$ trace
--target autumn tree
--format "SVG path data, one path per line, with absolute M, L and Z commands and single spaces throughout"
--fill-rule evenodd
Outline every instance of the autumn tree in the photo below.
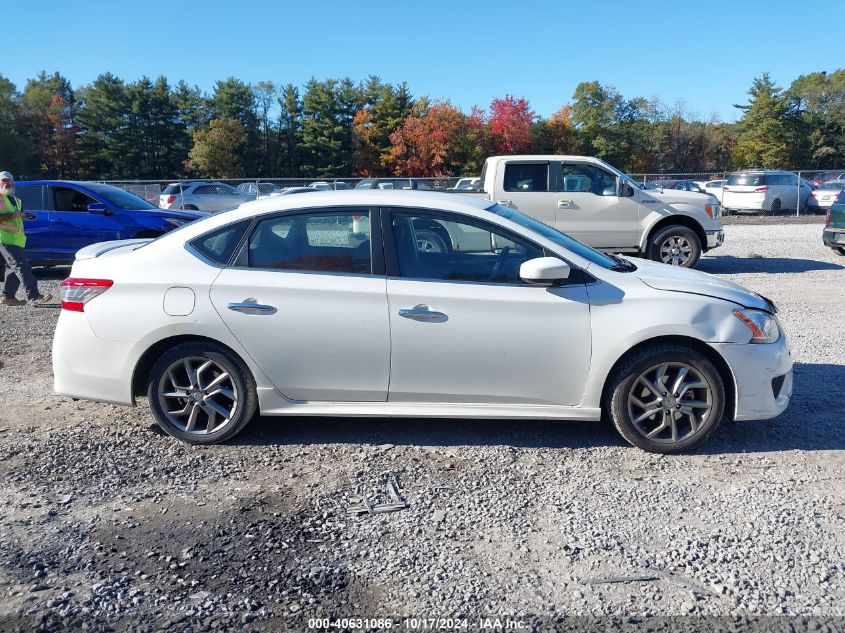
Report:
M 234 119 L 215 119 L 211 121 L 208 129 L 196 131 L 193 136 L 193 146 L 189 153 L 190 167 L 207 177 L 216 178 L 236 178 L 242 175 L 241 151 L 247 140 L 247 135 L 241 122 Z
M 396 176 L 443 176 L 461 174 L 473 160 L 477 160 L 477 152 L 482 136 L 480 121 L 477 117 L 465 115 L 447 101 L 437 102 L 430 105 L 426 99 L 419 99 L 403 124 L 390 136 L 391 147 L 383 159 L 385 164 Z
M 571 114 L 571 106 L 566 104 L 547 119 L 539 118 L 532 127 L 532 143 L 535 152 L 542 154 L 554 154 L 563 155 L 575 153 L 574 129 Z
M 390 150 L 390 136 L 403 122 L 411 107 L 411 96 L 405 83 L 395 87 L 381 83 L 378 77 L 370 77 L 366 83 L 363 91 L 364 105 L 354 116 L 353 123 L 355 134 L 355 174 L 365 176 L 382 175 L 386 174 L 383 159 Z
M 20 96 L 14 83 L 0 74 L 0 169 L 12 171 L 18 178 L 35 175 L 39 171 L 38 157 L 35 143 L 39 141 L 38 137 L 27 134 L 24 128 L 24 122 L 23 109 L 19 101 Z
M 501 99 L 495 97 L 490 104 L 489 125 L 489 141 L 494 152 L 498 154 L 516 154 L 529 152 L 533 144 L 532 131 L 532 125 L 536 116 L 525 97 L 517 99 L 510 94 Z

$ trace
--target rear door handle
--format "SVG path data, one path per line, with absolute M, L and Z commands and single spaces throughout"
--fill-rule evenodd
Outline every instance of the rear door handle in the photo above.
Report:
M 572 200 L 559 200 L 558 203 L 558 208 L 568 208 L 572 206 Z
M 407 309 L 400 309 L 398 314 L 402 317 L 417 320 L 424 321 L 443 320 L 447 319 L 447 315 L 444 313 L 430 310 L 428 306 L 423 304 L 419 304 L 413 308 Z
M 512 201 L 510 200 L 497 200 L 496 203 L 505 206 L 510 206 L 512 203 Z
M 227 305 L 228 309 L 234 311 L 246 314 L 260 315 L 261 314 L 273 314 L 278 310 L 273 306 L 258 303 L 254 300 L 246 300 L 242 302 L 232 302 Z

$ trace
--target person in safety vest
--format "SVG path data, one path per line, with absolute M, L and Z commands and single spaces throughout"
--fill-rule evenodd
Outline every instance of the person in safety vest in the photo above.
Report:
M 0 305 L 13 306 L 23 305 L 27 302 L 15 298 L 19 286 L 23 283 L 27 297 L 33 304 L 40 305 L 49 303 L 52 297 L 48 294 L 42 295 L 39 290 L 24 251 L 26 240 L 23 224 L 24 214 L 20 200 L 14 196 L 15 188 L 13 175 L 7 171 L 1 171 L 0 176 L 0 276 L 3 280 L 3 287 Z

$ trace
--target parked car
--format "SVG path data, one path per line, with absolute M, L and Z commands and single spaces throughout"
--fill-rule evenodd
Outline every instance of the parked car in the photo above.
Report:
M 826 182 L 810 193 L 808 198 L 807 205 L 808 210 L 821 210 L 830 208 L 837 199 L 841 191 L 845 189 L 845 179 L 841 180 L 834 180 Z
M 674 189 L 646 190 L 627 176 L 600 159 L 581 156 L 497 156 L 486 159 L 482 172 L 482 193 L 467 192 L 459 195 L 485 197 L 516 209 L 564 232 L 592 247 L 610 251 L 634 254 L 673 265 L 694 267 L 702 253 L 721 245 L 724 239 L 720 207 L 715 197 Z
M 738 420 L 774 418 L 786 408 L 792 392 L 792 360 L 772 302 L 732 282 L 695 271 L 603 254 L 507 206 L 462 195 L 425 192 L 360 191 L 266 198 L 204 219 L 138 248 L 137 243 L 94 245 L 78 253 L 70 278 L 62 283 L 62 307 L 53 342 L 54 388 L 61 395 L 127 405 L 145 393 L 154 418 L 164 431 L 184 441 L 206 444 L 224 441 L 236 435 L 254 415 L 335 415 L 599 420 L 604 411 L 627 442 L 651 452 L 676 453 L 692 450 L 712 434 L 724 416 Z M 433 254 L 421 248 L 414 229 L 419 222 L 454 225 L 477 241 L 472 249 Z M 365 234 L 352 231 L 354 216 L 369 216 Z
M 288 195 L 300 193 L 311 193 L 320 191 L 321 190 L 311 187 L 290 187 L 275 191 L 265 196 L 259 196 L 259 199 L 284 195 Z
M 274 183 L 268 182 L 246 182 L 238 185 L 236 190 L 244 194 L 250 195 L 253 197 L 260 195 L 267 195 L 280 189 Z
M 671 189 L 695 192 L 698 193 L 707 193 L 698 184 L 690 180 L 665 179 L 661 180 L 650 181 L 644 184 L 644 189 Z
M 348 190 L 353 188 L 349 183 L 334 181 L 330 182 L 322 181 L 311 182 L 307 187 L 324 191 L 335 190 Z
M 481 185 L 481 177 L 469 177 L 467 178 L 460 178 L 452 188 L 452 190 L 459 191 L 480 191 Z
M 845 180 L 845 172 L 841 171 L 826 171 L 818 173 L 818 174 L 810 180 L 811 185 L 816 189 L 826 182 L 833 180 Z
M 795 211 L 799 208 L 804 208 L 812 188 L 807 182 L 799 179 L 795 173 L 777 170 L 754 169 L 731 173 L 723 189 L 724 193 L 722 203 L 726 211 L 776 214 L 784 210 Z
M 76 251 L 93 243 L 134 238 L 156 237 L 196 219 L 202 215 L 194 212 L 164 211 L 143 199 L 116 186 L 94 183 L 59 180 L 23 181 L 16 183 L 16 196 L 20 198 L 24 212 L 32 217 L 25 225 L 27 237 L 26 253 L 32 265 L 59 265 L 72 263 Z
M 715 197 L 721 205 L 723 198 L 723 186 L 728 181 L 724 180 L 713 180 L 705 182 L 703 188 L 706 193 Z
M 368 178 L 360 181 L 355 185 L 355 189 L 390 189 L 413 190 L 433 190 L 434 188 L 427 182 L 422 180 L 410 178 Z
M 838 196 L 827 212 L 823 234 L 823 243 L 841 255 L 845 255 L 845 191 L 840 191 Z
M 186 182 L 182 183 L 171 183 L 161 193 L 159 206 L 164 209 L 180 209 L 213 212 L 233 208 L 244 202 L 255 199 L 256 195 L 243 193 L 228 184 L 217 182 Z

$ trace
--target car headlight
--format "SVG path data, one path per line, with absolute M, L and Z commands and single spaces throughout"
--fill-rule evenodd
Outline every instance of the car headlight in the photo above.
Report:
M 776 341 L 780 338 L 781 331 L 776 317 L 772 314 L 758 310 L 744 309 L 742 310 L 734 310 L 734 315 L 748 327 L 752 333 L 751 343 L 772 343 Z
M 720 205 L 713 203 L 715 204 L 706 204 L 704 208 L 707 215 L 713 219 L 717 219 L 720 215 Z

